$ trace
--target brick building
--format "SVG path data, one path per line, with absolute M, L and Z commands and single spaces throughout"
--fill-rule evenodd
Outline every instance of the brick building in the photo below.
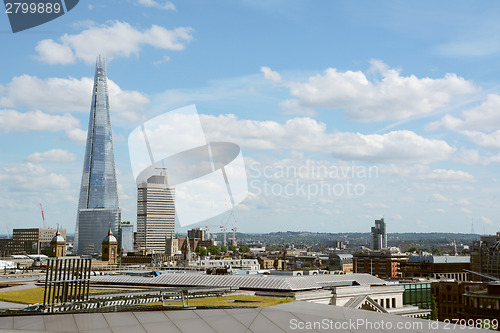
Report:
M 473 291 L 478 291 L 486 288 L 486 284 L 478 282 L 471 282 L 455 281 L 449 280 L 451 281 L 441 281 L 432 283 L 432 293 L 437 302 L 438 308 L 438 321 L 457 319 L 461 318 L 460 315 L 463 312 L 464 308 L 463 294 Z
M 397 248 L 392 247 L 390 248 L 376 251 L 364 249 L 353 254 L 353 263 L 354 273 L 368 273 L 383 278 L 394 278 L 401 277 L 400 266 L 402 262 L 406 262 L 408 259 L 408 255 L 400 252 Z

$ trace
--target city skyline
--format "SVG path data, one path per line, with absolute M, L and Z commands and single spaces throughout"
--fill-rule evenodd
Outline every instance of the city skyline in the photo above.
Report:
M 137 188 L 131 169 L 126 138 L 133 129 L 156 116 L 186 105 L 196 104 L 207 141 L 233 142 L 241 147 L 247 171 L 249 195 L 234 211 L 240 232 L 300 231 L 369 232 L 374 220 L 384 217 L 392 232 L 470 232 L 472 222 L 477 233 L 495 234 L 500 228 L 497 215 L 500 190 L 497 186 L 500 157 L 500 74 L 495 61 L 500 53 L 500 41 L 490 32 L 497 27 L 500 4 L 489 0 L 473 4 L 463 1 L 404 3 L 385 2 L 329 3 L 322 4 L 280 0 L 223 2 L 139 0 L 101 2 L 88 0 L 61 17 L 29 31 L 11 34 L 6 14 L 0 20 L 5 51 L 0 56 L 6 65 L 0 77 L 0 208 L 3 214 L 2 229 L 42 227 L 38 203 L 43 203 L 47 223 L 54 228 L 58 223 L 72 233 L 79 193 L 89 103 L 93 81 L 91 74 L 97 54 L 105 55 L 111 78 L 108 82 L 113 128 L 117 184 L 123 220 L 136 224 Z M 229 219 L 228 213 L 190 227 L 204 227 L 208 222 L 214 231 Z

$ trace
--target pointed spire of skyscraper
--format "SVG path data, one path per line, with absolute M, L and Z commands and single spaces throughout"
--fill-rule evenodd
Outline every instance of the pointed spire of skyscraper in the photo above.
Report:
M 118 199 L 111 124 L 105 61 L 99 54 L 97 58 L 90 113 L 85 154 L 75 235 L 75 248 L 78 254 L 86 254 L 97 253 L 101 250 L 100 237 L 106 232 L 109 221 L 111 221 L 111 228 L 116 234 L 121 215 Z

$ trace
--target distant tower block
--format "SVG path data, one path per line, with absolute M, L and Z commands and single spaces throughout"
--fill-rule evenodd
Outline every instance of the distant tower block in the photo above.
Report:
M 113 235 L 113 234 L 110 227 L 108 234 L 108 235 L 102 242 L 102 261 L 106 261 L 110 263 L 117 263 L 117 250 L 118 244 L 117 240 Z
M 50 257 L 62 257 L 66 255 L 66 242 L 64 238 L 62 237 L 58 228 L 55 235 L 52 239 L 50 243 Z
M 380 250 L 386 248 L 387 248 L 387 233 L 386 224 L 383 217 L 379 220 L 375 220 L 375 227 L 371 227 L 371 249 L 374 250 Z

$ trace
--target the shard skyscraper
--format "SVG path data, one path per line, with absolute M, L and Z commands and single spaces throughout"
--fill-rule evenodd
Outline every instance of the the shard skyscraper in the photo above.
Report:
M 101 253 L 101 242 L 107 234 L 110 227 L 114 234 L 118 234 L 118 227 L 121 217 L 118 198 L 111 125 L 105 61 L 99 56 L 97 60 L 93 90 L 85 154 L 75 234 L 75 250 L 79 255 L 97 253 Z

